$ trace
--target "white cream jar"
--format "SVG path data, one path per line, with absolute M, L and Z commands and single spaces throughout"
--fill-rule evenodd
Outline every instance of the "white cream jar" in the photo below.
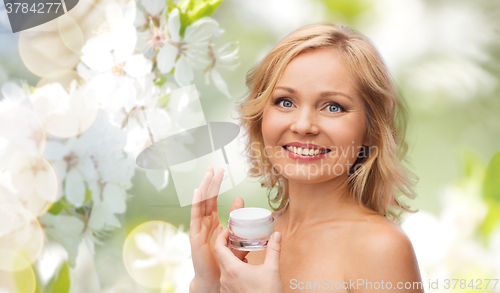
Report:
M 229 236 L 229 245 L 233 248 L 238 250 L 251 251 L 261 250 L 265 249 L 270 236 L 274 231 L 274 219 L 270 210 L 260 208 L 250 207 L 248 208 L 243 208 L 235 210 L 230 213 L 228 222 Z

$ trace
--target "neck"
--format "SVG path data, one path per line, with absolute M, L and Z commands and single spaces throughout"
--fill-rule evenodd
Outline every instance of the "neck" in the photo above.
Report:
M 341 219 L 349 212 L 359 208 L 351 194 L 349 186 L 346 183 L 348 179 L 347 174 L 328 181 L 314 184 L 299 182 L 288 180 L 289 202 L 282 216 L 285 229 L 291 233 L 299 228 L 305 227 L 325 222 Z

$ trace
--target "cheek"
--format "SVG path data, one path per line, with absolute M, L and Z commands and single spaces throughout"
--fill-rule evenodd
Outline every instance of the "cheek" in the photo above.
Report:
M 342 145 L 345 145 L 345 143 L 352 144 L 354 140 L 355 144 L 361 143 L 364 133 L 364 125 L 358 121 L 342 121 L 339 126 L 336 130 L 332 135 L 340 139 L 339 143 Z
M 358 119 L 358 117 L 352 117 L 352 119 L 340 119 L 334 122 L 330 122 L 327 128 L 323 128 L 330 140 L 333 145 L 332 147 L 337 151 L 339 156 L 348 159 L 354 159 L 357 157 L 357 153 L 360 149 L 361 144 L 362 146 L 365 130 L 365 126 L 364 119 Z
M 283 123 L 284 119 L 280 117 L 279 113 L 275 113 L 277 112 L 270 110 L 264 112 L 261 125 L 263 138 L 266 145 L 271 145 L 276 144 L 280 137 L 280 135 L 286 127 Z

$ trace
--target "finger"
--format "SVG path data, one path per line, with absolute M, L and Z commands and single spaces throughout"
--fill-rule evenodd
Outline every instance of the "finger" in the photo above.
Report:
M 266 266 L 274 268 L 279 269 L 280 254 L 281 248 L 281 236 L 280 232 L 275 231 L 271 236 L 268 242 L 266 249 L 266 254 L 264 264 L 264 266 Z
M 217 211 L 217 198 L 223 178 L 224 173 L 224 169 L 223 168 L 219 168 L 216 174 L 213 178 L 209 188 L 208 189 L 206 196 L 204 199 L 209 199 L 207 202 L 206 206 L 206 210 L 205 214 L 207 215 L 211 214 L 214 210 Z
M 224 267 L 228 266 L 230 264 L 235 263 L 239 263 L 240 261 L 231 251 L 228 247 L 229 234 L 227 228 L 224 228 L 220 234 L 218 236 L 216 240 L 214 248 L 214 252 L 219 261 L 220 265 Z
M 234 199 L 231 206 L 230 211 L 231 212 L 237 209 L 239 209 L 244 207 L 244 201 L 242 198 L 238 197 L 239 198 Z M 234 255 L 238 257 L 239 259 L 243 261 L 248 253 L 250 252 L 248 251 L 242 251 L 231 248 L 232 251 Z
M 250 251 L 242 251 L 231 248 L 231 250 L 235 256 L 239 258 L 239 259 L 243 261 Z
M 234 199 L 230 208 L 230 212 L 231 212 L 237 209 L 244 208 L 244 200 L 242 198 L 238 197 L 239 198 Z
M 245 257 L 242 261 L 248 264 L 248 261 Z
M 199 189 L 201 191 L 201 195 L 200 200 L 201 204 L 200 215 L 201 217 L 206 215 L 206 202 L 204 201 L 207 197 L 206 198 L 209 186 L 211 182 L 214 175 L 213 172 L 213 168 L 209 166 L 200 186 Z
M 195 189 L 192 203 L 191 212 L 190 230 L 194 233 L 198 233 L 201 228 L 201 200 L 200 202 L 201 197 L 201 193 L 199 189 Z
M 209 190 L 206 199 L 208 199 L 206 202 L 206 214 L 209 215 L 215 211 L 216 213 L 218 210 L 217 202 L 218 196 L 218 189 L 216 194 L 212 194 L 209 187 Z M 220 168 L 219 169 L 216 174 L 213 178 L 211 184 L 211 186 L 220 174 L 222 171 L 222 176 L 223 178 L 224 169 Z M 220 184 L 219 182 L 219 186 L 220 188 Z

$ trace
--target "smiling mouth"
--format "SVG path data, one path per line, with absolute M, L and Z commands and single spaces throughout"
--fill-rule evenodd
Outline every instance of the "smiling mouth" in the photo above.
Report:
M 292 146 L 288 146 L 286 144 L 283 148 L 288 151 L 298 155 L 309 156 L 314 156 L 321 155 L 327 153 L 331 151 L 330 149 L 318 149 L 310 148 L 310 149 Z

